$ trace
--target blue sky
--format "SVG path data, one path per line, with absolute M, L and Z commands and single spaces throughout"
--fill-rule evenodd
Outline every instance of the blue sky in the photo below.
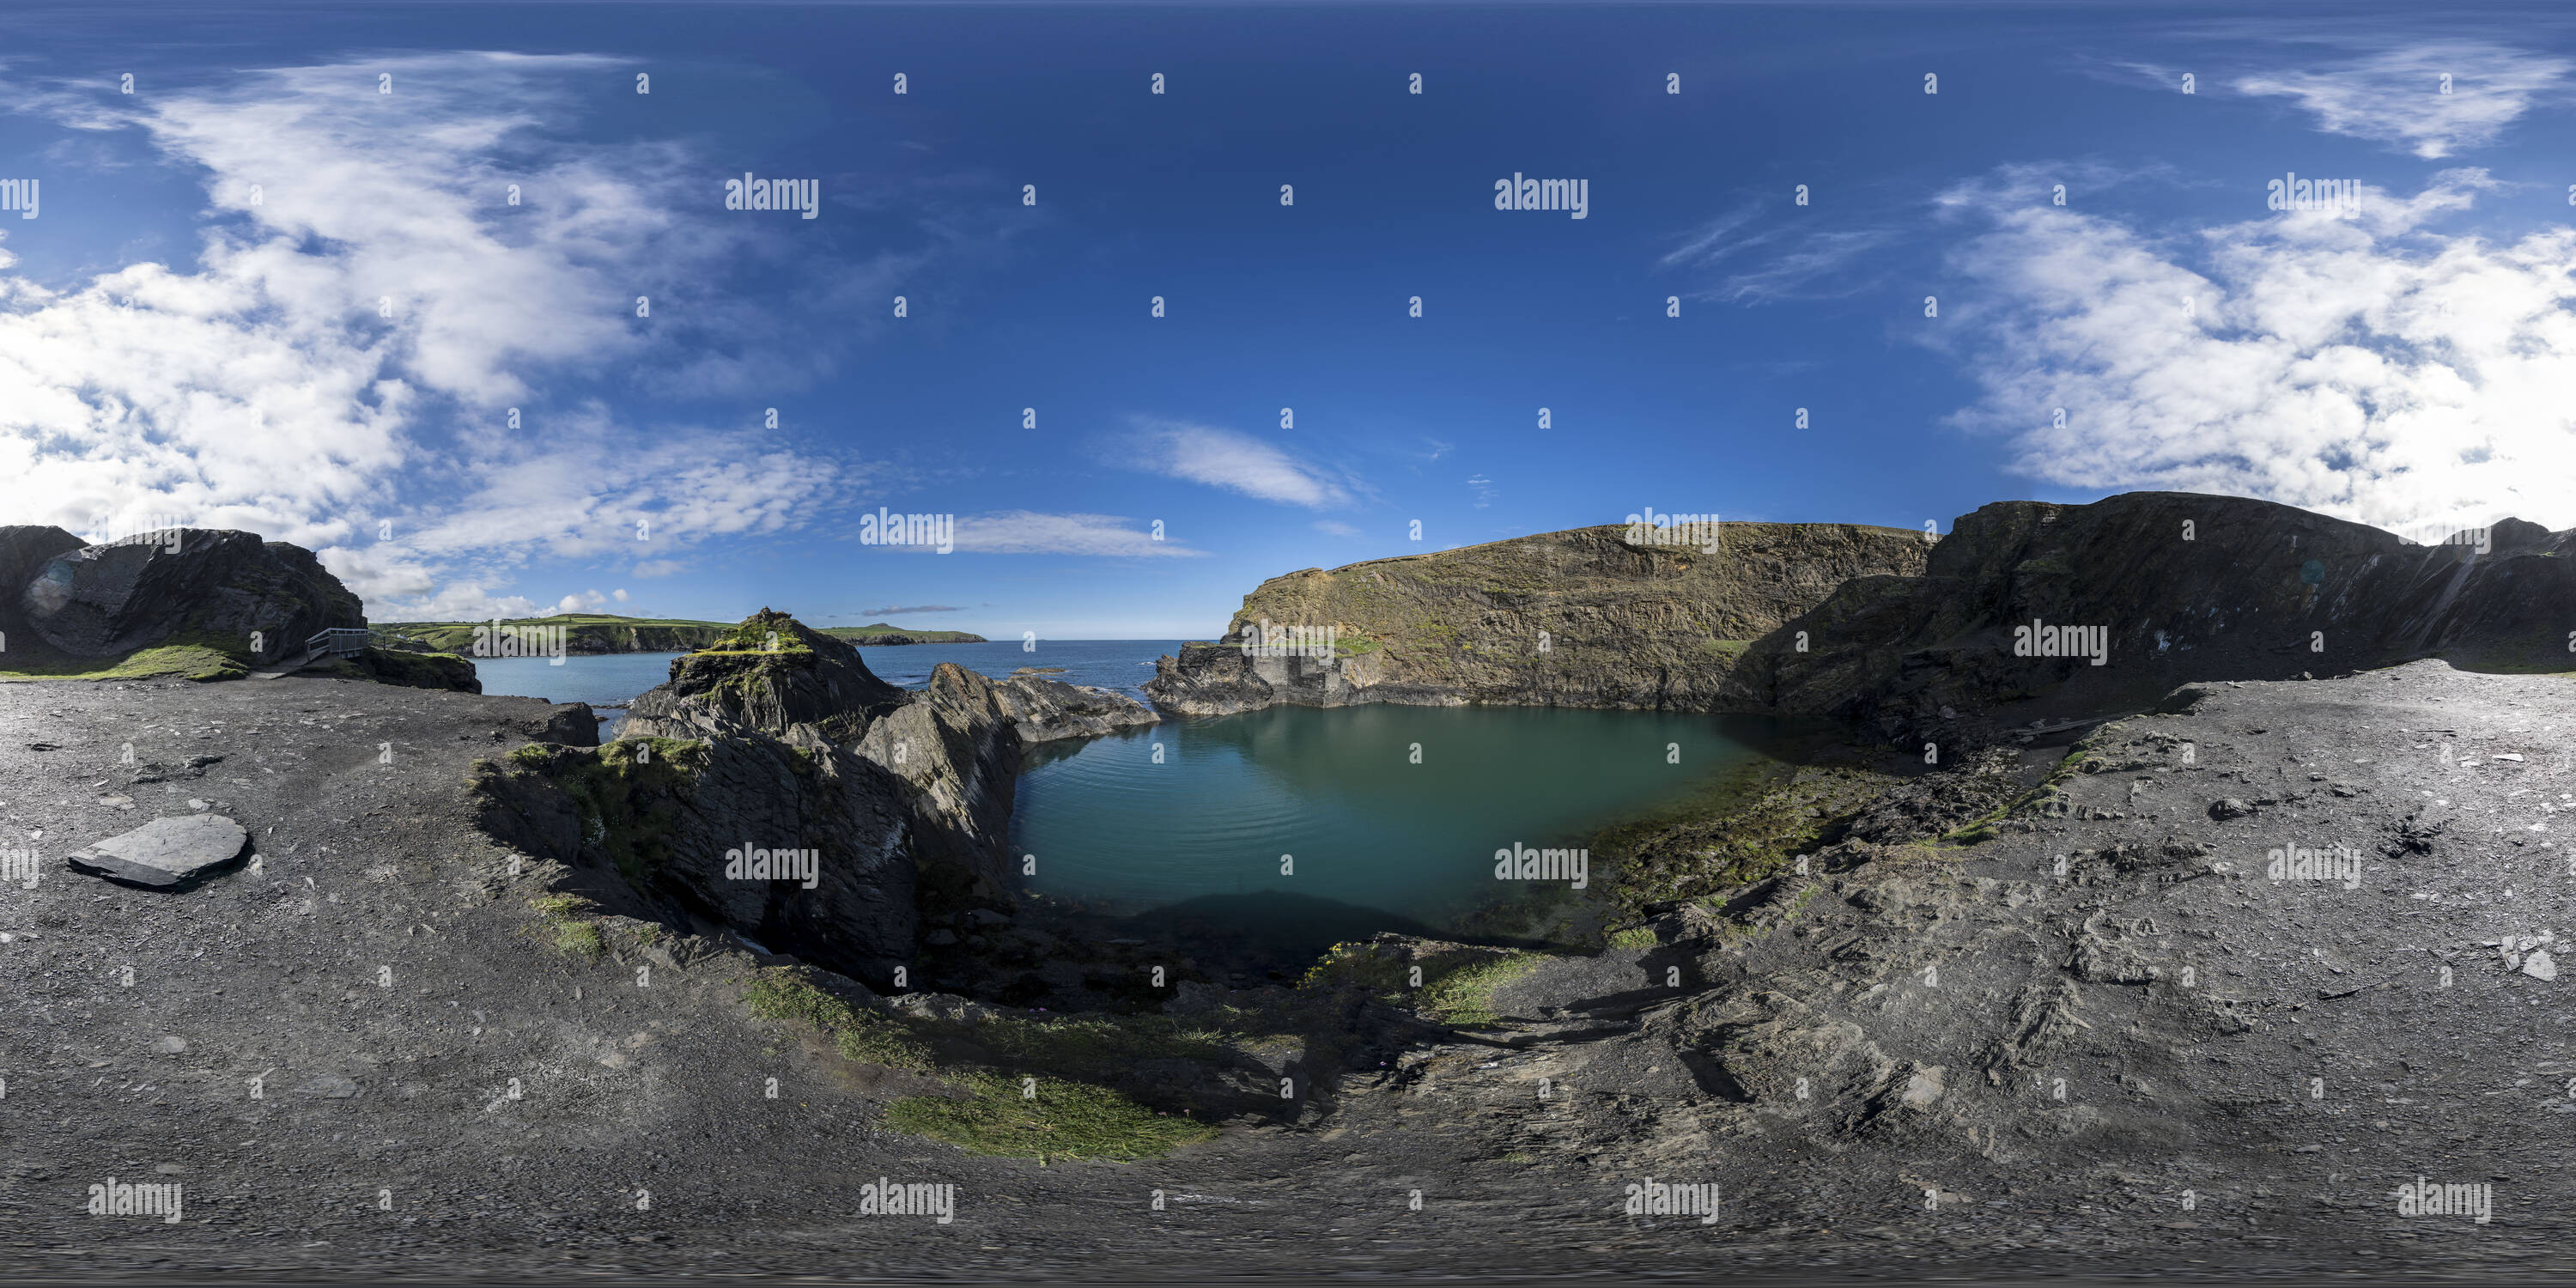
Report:
M 1662 512 L 1921 527 L 2002 498 L 2086 499 L 2141 486 L 2264 496 L 2422 534 L 2508 515 L 2576 525 L 2571 117 L 2576 41 L 2550 11 L 2176 8 L 2142 18 L 2103 7 L 394 5 L 178 7 L 19 9 L 0 72 L 0 178 L 41 181 L 39 217 L 0 214 L 0 518 L 105 534 L 162 520 L 250 529 L 315 548 L 383 620 L 571 608 L 728 619 L 769 604 L 827 625 L 876 620 L 1048 638 L 1212 636 L 1251 586 L 1275 574 Z M 863 544 L 859 516 L 878 510 L 955 516 L 948 554 Z M 1494 181 L 1515 174 L 1586 181 L 1587 215 L 1494 209 Z M 816 183 L 818 215 L 725 209 L 724 180 L 748 174 Z M 2289 174 L 2351 182 L 2351 210 L 2269 210 L 2266 182 Z

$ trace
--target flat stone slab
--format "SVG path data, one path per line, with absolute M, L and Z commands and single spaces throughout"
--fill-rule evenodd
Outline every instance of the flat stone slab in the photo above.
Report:
M 162 818 L 67 856 L 66 863 L 77 871 L 122 882 L 164 888 L 183 886 L 241 859 L 249 848 L 246 830 L 229 818 L 208 813 Z

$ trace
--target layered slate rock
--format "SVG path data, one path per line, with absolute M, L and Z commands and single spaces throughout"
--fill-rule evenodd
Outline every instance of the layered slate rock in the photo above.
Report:
M 911 794 L 901 779 L 866 759 L 812 739 L 733 734 L 690 741 L 621 739 L 599 748 L 536 746 L 477 775 L 486 828 L 521 849 L 572 869 L 562 886 L 620 914 L 716 937 L 735 932 L 754 942 L 863 979 L 883 981 L 912 956 L 917 926 L 913 878 L 922 844 Z M 813 851 L 811 888 L 799 879 L 758 879 L 750 875 L 763 850 L 776 870 L 786 851 Z
M 66 862 L 73 870 L 127 884 L 166 889 L 179 889 L 194 885 L 244 859 L 251 848 L 247 831 L 233 820 L 219 815 L 201 813 L 160 819 L 67 856 Z
M 999 707 L 1012 721 L 1023 746 L 1068 738 L 1099 736 L 1119 729 L 1158 723 L 1161 717 L 1150 706 L 1108 689 L 1092 686 L 1079 686 L 1037 677 L 1017 677 L 994 685 Z
M 1936 726 L 1944 716 L 2040 696 L 2068 708 L 2137 708 L 2183 682 L 2319 677 L 2438 655 L 2468 669 L 2571 670 L 2566 618 L 2576 607 L 2576 532 L 2554 534 L 2519 519 L 2427 547 L 2375 528 L 2269 502 L 2185 493 L 2140 491 L 2077 507 L 2024 501 L 1994 503 L 1958 520 L 1919 576 L 1860 577 L 1754 644 L 1730 682 L 1724 709 L 1830 716 L 1875 724 L 1890 734 Z M 2084 628 L 2069 649 L 2065 627 Z
M 941 664 L 924 691 L 912 694 L 874 678 L 851 646 L 765 609 L 727 638 L 732 647 L 674 660 L 671 682 L 637 698 L 617 740 L 599 749 L 534 747 L 477 776 L 488 828 L 524 849 L 574 869 L 569 887 L 622 914 L 710 933 L 730 930 L 760 944 L 886 987 L 897 967 L 914 960 L 923 911 L 950 912 L 974 902 L 1008 904 L 1016 887 L 1007 863 L 1007 830 L 1021 745 L 992 681 L 953 664 Z M 759 872 L 760 854 L 790 857 L 800 875 L 784 878 Z
M 1186 644 L 1177 656 L 1162 659 L 1145 693 L 1158 705 L 1189 714 L 1224 714 L 1282 703 L 1328 707 L 1373 702 L 1439 705 L 1479 702 L 1616 708 L 1715 709 L 1748 644 L 1823 602 L 1849 578 L 1920 574 L 1931 544 L 1922 533 L 1861 525 L 1722 523 L 1695 544 L 1631 543 L 1620 525 L 1586 528 L 1275 577 L 1248 594 L 1221 641 Z M 1252 647 L 1278 631 L 1333 631 L 1330 656 Z
M 929 685 L 908 704 L 871 724 L 852 751 L 899 776 L 911 791 L 915 812 L 925 825 L 917 831 L 916 855 L 923 889 L 933 907 L 954 907 L 969 899 L 1008 901 L 1017 884 L 1008 867 L 1008 829 L 1021 746 L 993 681 L 954 662 L 935 666 Z
M 74 658 L 111 658 L 171 642 L 198 642 L 260 662 L 300 654 L 307 638 L 325 628 L 365 626 L 364 605 L 303 548 L 236 531 L 177 529 L 150 541 L 63 548 L 61 529 L 0 529 L 0 568 L 16 578 L 4 590 L 11 614 L 47 646 Z

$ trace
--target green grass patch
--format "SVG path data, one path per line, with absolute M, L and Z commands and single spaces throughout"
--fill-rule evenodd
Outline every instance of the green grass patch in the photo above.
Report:
M 705 764 L 709 748 L 701 741 L 648 737 L 619 739 L 594 749 L 533 743 L 513 751 L 505 759 L 515 770 L 542 775 L 571 800 L 580 818 L 584 841 L 598 845 L 629 880 L 641 881 L 670 859 L 668 836 L 683 801 L 695 790 L 696 776 Z
M 554 946 L 565 953 L 596 959 L 605 951 L 604 937 L 596 923 L 587 921 L 555 922 Z
M 254 668 L 246 647 L 223 637 L 175 635 L 164 643 L 114 658 L 81 658 L 38 645 L 0 653 L 0 680 L 83 680 L 98 681 L 169 678 L 206 682 L 246 678 Z
M 1005 1062 L 1072 1076 L 1107 1076 L 1123 1071 L 1142 1059 L 1179 1058 L 1213 1061 L 1223 1057 L 1233 1033 L 1157 1014 L 1132 1015 L 1084 1015 L 1045 1019 L 988 1021 L 971 1029 L 972 1036 Z
M 745 990 L 744 1001 L 754 1015 L 763 1019 L 804 1022 L 831 1039 L 844 1058 L 915 1073 L 928 1073 L 934 1068 L 931 1044 L 900 1019 L 857 1006 L 818 987 L 794 968 L 774 967 L 762 971 Z
M 1225 1054 L 1225 1033 L 1163 1016 L 1072 1016 L 1034 1020 L 995 1015 L 973 1024 L 938 1023 L 890 1015 L 849 1002 L 817 986 L 800 969 L 781 967 L 762 970 L 744 991 L 745 1006 L 758 1018 L 806 1024 L 830 1038 L 843 1058 L 950 1080 L 967 1091 L 966 1099 L 927 1094 L 898 1101 L 885 1112 L 887 1125 L 989 1156 L 1124 1161 L 1160 1156 L 1173 1148 L 1215 1135 L 1216 1128 L 1178 1113 L 1158 1111 L 1098 1081 L 1130 1069 L 1141 1059 L 1181 1057 L 1213 1060 Z M 999 1067 L 942 1066 L 935 1053 L 941 1036 L 964 1040 L 991 1051 Z
M 528 905 L 540 915 L 532 930 L 537 936 L 561 952 L 596 960 L 606 949 L 605 940 L 598 924 L 587 916 L 598 909 L 590 901 L 574 895 L 554 894 L 531 899 Z
M 1821 765 L 1800 769 L 1783 762 L 1752 758 L 1715 777 L 1696 797 L 1652 817 L 1606 828 L 1590 840 L 1596 865 L 1617 873 L 1613 893 L 1624 916 L 1641 919 L 1645 905 L 1662 902 L 1689 902 L 1754 882 L 1789 868 L 1797 856 L 1830 845 L 1891 779 L 1874 771 L 1851 765 Z
M 1651 948 L 1659 942 L 1656 932 L 1652 928 L 1639 926 L 1617 931 L 1607 936 L 1607 943 L 1612 947 L 1623 949 L 1638 949 Z
M 886 1110 L 886 1122 L 897 1129 L 950 1143 L 973 1154 L 1038 1160 L 1091 1159 L 1126 1162 L 1155 1157 L 1218 1134 L 1215 1127 L 1178 1114 L 1157 1112 L 1111 1089 L 1042 1076 L 976 1072 L 961 1078 L 971 1093 L 965 1101 L 926 1095 L 898 1101 Z
M 1443 1022 L 1457 1027 L 1480 1027 L 1498 1022 L 1501 1016 L 1493 1010 L 1493 993 L 1500 987 L 1529 975 L 1545 958 L 1543 954 L 1516 949 L 1505 956 L 1459 969 L 1426 983 L 1422 1008 Z
M 1534 951 L 1451 944 L 1418 955 L 1375 943 L 1343 943 L 1327 951 L 1299 982 L 1301 991 L 1353 987 L 1389 1004 L 1408 1007 L 1433 1019 L 1465 1028 L 1492 1024 L 1500 1018 L 1491 1005 L 1494 990 L 1530 973 L 1548 956 Z M 1421 970 L 1421 986 L 1412 984 L 1414 969 Z

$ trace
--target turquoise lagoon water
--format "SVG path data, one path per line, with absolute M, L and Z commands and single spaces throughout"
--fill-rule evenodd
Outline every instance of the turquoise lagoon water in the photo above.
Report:
M 1296 950 L 1385 930 L 1451 934 L 1484 923 L 1496 905 L 1572 894 L 1572 881 L 1497 880 L 1496 850 L 1579 846 L 1598 828 L 1653 812 L 1702 790 L 1712 778 L 1754 756 L 1773 732 L 1767 722 L 1700 715 L 1519 707 L 1419 707 L 1378 705 L 1322 710 L 1292 706 L 1223 717 L 1183 718 L 1082 742 L 1045 745 L 1032 754 L 1018 783 L 1012 835 L 1015 852 L 1037 860 L 1026 886 L 1150 925 L 1199 923 L 1246 932 Z M 1026 666 L 1065 667 L 1058 679 L 1137 693 L 1156 657 L 1178 647 L 1171 641 L 1042 641 L 1033 653 L 1014 643 L 877 647 L 863 651 L 870 668 L 892 682 L 918 688 L 938 662 L 953 661 L 998 678 Z M 516 693 L 616 707 L 667 677 L 670 653 L 571 657 L 558 667 L 536 658 L 478 662 L 487 694 Z M 1589 890 L 1602 889 L 1608 874 L 1592 870 Z

